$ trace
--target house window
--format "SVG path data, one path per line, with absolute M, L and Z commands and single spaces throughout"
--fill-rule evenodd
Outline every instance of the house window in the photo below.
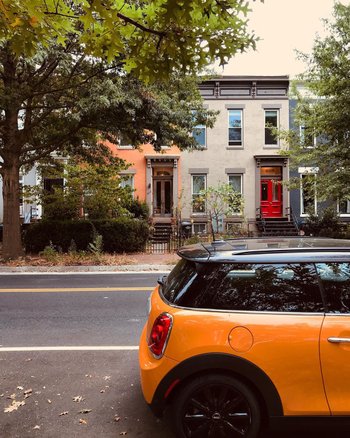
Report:
M 236 214 L 242 214 L 242 209 L 241 205 L 243 192 L 243 175 L 241 174 L 230 174 L 232 175 L 228 175 L 229 180 L 229 184 L 235 192 L 239 194 L 239 197 L 232 200 L 232 202 L 230 206 L 231 208 L 231 213 Z
M 338 203 L 338 210 L 340 215 L 350 215 L 350 200 L 343 200 Z
M 64 184 L 64 179 L 62 178 L 44 178 L 43 181 L 44 191 L 48 194 L 54 194 L 56 189 L 61 190 L 63 190 Z
M 204 125 L 196 125 L 193 130 L 192 133 L 192 135 L 198 146 L 199 146 L 202 148 L 206 148 L 206 126 Z
M 317 214 L 317 210 L 316 187 L 316 174 L 312 173 L 305 173 L 301 175 L 301 215 L 307 216 L 311 214 Z
M 228 111 L 229 123 L 228 132 L 229 146 L 241 146 L 242 144 L 242 110 L 230 110 Z
M 120 135 L 118 141 L 118 148 L 121 149 L 133 149 L 133 147 L 130 139 L 125 135 Z
M 193 223 L 193 227 L 192 230 L 193 234 L 199 235 L 197 234 L 206 234 L 207 230 L 207 226 L 206 223 Z
M 314 148 L 316 145 L 316 137 L 313 133 L 312 129 L 302 124 L 299 128 L 300 143 L 302 147 L 309 148 Z
M 134 199 L 134 175 L 128 174 L 123 174 L 125 175 L 121 175 L 121 178 L 120 187 L 124 188 L 129 187 L 131 191 L 132 196 Z
M 278 144 L 278 140 L 276 135 L 274 134 L 273 130 L 278 127 L 278 121 L 279 111 L 277 110 L 265 110 L 265 145 L 276 145 Z
M 205 213 L 206 209 L 205 200 L 204 200 L 202 195 L 202 191 L 206 190 L 206 175 L 204 174 L 195 174 L 197 175 L 192 175 L 192 212 L 195 213 Z
M 19 209 L 20 217 L 23 217 L 24 215 L 24 208 L 23 191 L 23 175 L 20 175 L 19 180 L 19 184 L 20 198 L 19 202 L 20 204 Z

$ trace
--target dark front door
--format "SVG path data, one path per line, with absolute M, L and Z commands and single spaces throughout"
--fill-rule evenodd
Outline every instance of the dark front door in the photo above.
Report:
M 154 180 L 154 215 L 161 216 L 170 216 L 172 213 L 172 180 L 168 178 L 167 179 L 163 178 L 155 179 Z
M 261 179 L 261 213 L 263 217 L 282 217 L 282 187 L 281 180 L 276 178 L 267 178 L 265 179 Z

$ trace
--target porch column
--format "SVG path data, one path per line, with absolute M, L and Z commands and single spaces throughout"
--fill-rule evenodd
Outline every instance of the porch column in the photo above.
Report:
M 150 216 L 153 216 L 153 198 L 152 194 L 153 192 L 152 171 L 152 164 L 151 159 L 147 159 L 146 174 L 146 202 L 149 207 L 150 211 Z
M 173 161 L 173 205 L 173 209 L 172 216 L 174 216 L 174 212 L 176 208 L 177 210 L 178 204 L 178 160 L 176 157 Z

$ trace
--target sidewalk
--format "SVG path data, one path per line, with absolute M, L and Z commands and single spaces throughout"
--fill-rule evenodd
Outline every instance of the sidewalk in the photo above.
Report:
M 160 254 L 134 253 L 136 254 L 128 254 L 123 260 L 123 264 L 105 265 L 87 265 L 65 266 L 60 265 L 44 266 L 36 266 L 24 265 L 20 266 L 0 265 L 0 273 L 33 273 L 56 272 L 60 273 L 71 272 L 153 272 L 162 272 L 170 271 L 179 259 L 179 255 L 170 253 Z

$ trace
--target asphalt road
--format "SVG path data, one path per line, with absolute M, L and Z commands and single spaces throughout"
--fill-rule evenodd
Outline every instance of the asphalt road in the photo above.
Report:
M 140 388 L 136 345 L 146 318 L 147 300 L 159 274 L 145 274 L 6 275 L 0 275 L 0 438 L 53 437 L 114 438 L 118 436 L 157 438 L 172 437 L 167 424 L 154 418 L 143 400 Z M 329 438 L 331 434 L 312 433 L 304 431 L 286 431 L 274 433 L 267 431 L 263 438 L 304 438 L 319 437 Z M 14 401 L 19 402 L 17 410 L 4 412 Z M 349 436 L 334 431 L 331 438 Z M 47 351 L 47 347 L 54 348 L 60 347 L 63 351 Z M 95 351 L 84 351 L 85 346 L 93 347 Z M 113 351 L 106 351 L 106 347 L 117 348 Z

